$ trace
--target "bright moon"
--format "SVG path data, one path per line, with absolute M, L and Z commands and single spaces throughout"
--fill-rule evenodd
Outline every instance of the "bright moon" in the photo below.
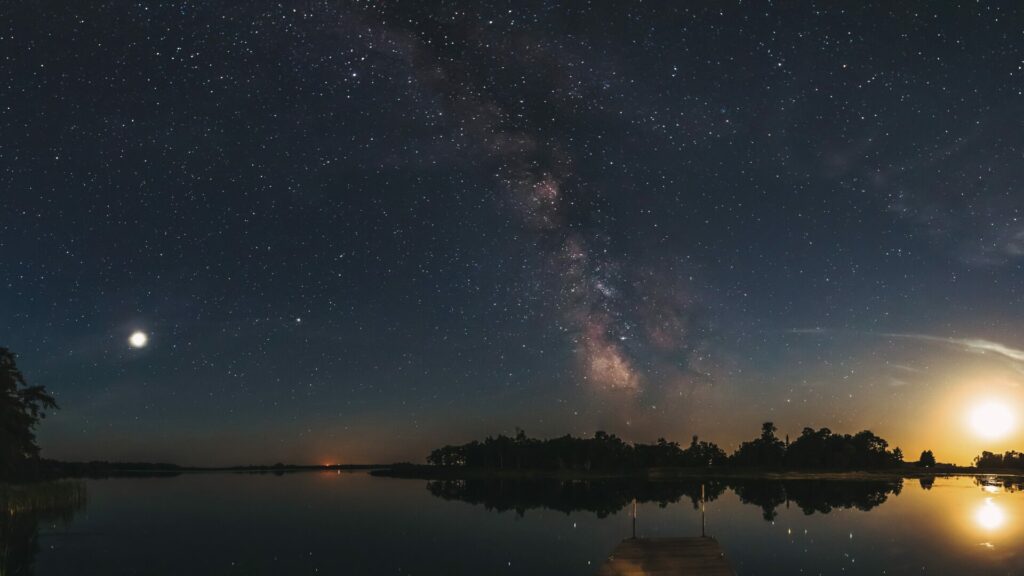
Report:
M 130 335 L 129 340 L 129 344 L 134 348 L 142 348 L 146 346 L 148 342 L 148 338 L 147 334 L 141 331 L 135 331 Z
M 969 414 L 969 421 L 972 428 L 977 435 L 986 439 L 998 439 L 1007 435 L 1014 426 L 1014 414 L 1006 404 L 996 401 L 987 401 L 973 407 Z

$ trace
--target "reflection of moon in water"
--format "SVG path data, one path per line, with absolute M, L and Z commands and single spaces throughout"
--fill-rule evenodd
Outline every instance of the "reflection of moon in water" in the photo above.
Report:
M 1012 429 L 1014 425 L 1014 414 L 1006 404 L 998 401 L 990 400 L 973 407 L 969 414 L 970 425 L 978 436 L 988 439 L 996 439 L 1006 436 Z
M 148 338 L 147 334 L 141 331 L 135 331 L 130 335 L 129 340 L 129 344 L 134 348 L 142 348 L 146 346 L 148 342 Z
M 975 514 L 975 520 L 979 526 L 990 531 L 996 530 L 1004 524 L 1005 520 L 1005 515 L 1002 509 L 997 506 L 992 500 L 992 498 L 986 498 L 984 504 L 978 508 Z

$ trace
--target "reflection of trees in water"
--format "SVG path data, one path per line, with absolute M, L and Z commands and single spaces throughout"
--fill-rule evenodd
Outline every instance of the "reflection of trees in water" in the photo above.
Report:
M 39 524 L 44 523 L 68 523 L 76 512 L 84 507 L 86 500 L 85 485 L 78 481 L 60 481 L 23 485 L 0 485 L 0 553 L 0 576 L 19 576 L 32 574 L 38 547 Z
M 1012 476 L 984 475 L 986 476 L 977 476 L 973 478 L 974 484 L 982 488 L 982 490 L 987 490 L 993 488 L 999 488 L 1006 492 L 1016 492 L 1024 490 L 1024 478 Z
M 642 480 L 564 480 L 546 479 L 524 480 L 496 479 L 468 479 L 464 480 L 439 480 L 428 482 L 428 490 L 437 497 L 482 505 L 491 510 L 499 511 L 514 510 L 521 515 L 528 509 L 545 508 L 566 512 L 591 511 L 602 517 L 619 512 L 635 498 L 640 502 L 655 502 L 662 506 L 688 499 L 695 508 L 699 506 L 702 483 L 707 501 L 715 501 L 727 488 L 734 491 L 743 503 L 759 506 L 766 520 L 775 519 L 777 506 L 793 503 L 806 514 L 828 513 L 837 508 L 851 508 L 869 510 L 885 502 L 889 495 L 898 495 L 902 488 L 902 480 L 886 481 L 768 480 L 693 480 L 666 482 L 654 482 Z
M 435 496 L 448 500 L 459 500 L 500 512 L 513 509 L 522 516 L 528 509 L 545 508 L 569 513 L 576 511 L 591 511 L 602 517 L 615 513 L 626 507 L 635 497 L 639 503 L 655 502 L 663 507 L 686 498 L 696 507 L 700 504 L 701 482 L 653 482 L 627 479 L 579 480 L 535 479 L 531 480 L 489 479 L 467 479 L 463 480 L 436 480 L 427 483 L 428 490 Z M 717 481 L 704 482 L 706 500 L 711 501 L 717 499 L 725 489 L 724 483 Z
M 743 503 L 756 505 L 762 508 L 764 519 L 771 522 L 776 516 L 775 508 L 788 501 L 782 482 L 774 481 L 755 481 L 743 481 L 731 483 L 730 487 Z
M 730 487 L 738 495 L 742 502 L 756 505 L 762 508 L 764 519 L 770 521 L 777 517 L 776 508 L 784 503 L 788 507 L 791 502 L 808 515 L 815 513 L 828 514 L 834 509 L 856 509 L 866 511 L 884 503 L 890 494 L 897 495 L 902 491 L 902 478 L 891 481 L 861 481 L 805 480 L 770 481 L 758 480 L 738 481 L 730 483 Z

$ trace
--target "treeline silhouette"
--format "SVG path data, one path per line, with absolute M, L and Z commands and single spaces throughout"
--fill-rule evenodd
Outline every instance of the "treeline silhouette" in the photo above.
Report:
M 45 479 L 68 478 L 102 478 L 128 476 L 176 476 L 182 472 L 183 468 L 177 465 L 168 463 L 94 461 L 84 462 L 70 462 L 47 459 L 40 459 L 37 465 L 37 474 L 39 478 Z
M 750 468 L 793 469 L 863 470 L 889 468 L 903 464 L 903 454 L 899 448 L 889 450 L 887 441 L 866 430 L 853 435 L 836 434 L 825 428 L 817 430 L 807 427 L 795 441 L 781 440 L 776 435 L 777 430 L 773 423 L 765 422 L 759 437 L 741 444 L 731 456 L 715 444 L 701 440 L 695 435 L 687 448 L 661 438 L 654 444 L 628 443 L 614 435 L 599 430 L 592 438 L 579 438 L 569 435 L 545 440 L 530 438 L 520 429 L 514 437 L 502 435 L 460 445 L 449 445 L 433 450 L 426 459 L 433 466 L 493 469 L 612 471 L 660 467 L 693 467 L 708 468 L 729 466 Z
M 349 471 L 385 468 L 385 465 L 342 464 L 320 465 L 286 464 L 280 462 L 272 465 L 249 465 L 214 467 L 182 466 L 170 463 L 102 461 L 72 462 L 44 459 L 39 459 L 35 466 L 37 479 L 78 478 L 141 477 L 170 477 L 189 472 L 228 472 L 250 474 L 271 474 L 282 475 L 287 473 L 326 470 L 342 470 Z
M 1009 451 L 999 454 L 983 450 L 982 454 L 974 459 L 974 463 L 977 469 L 988 470 L 1003 469 L 1024 470 L 1024 453 L 1015 451 Z
M 816 430 L 806 426 L 799 437 L 792 442 L 783 443 L 775 435 L 776 429 L 771 422 L 763 424 L 761 436 L 755 440 L 743 443 L 730 460 L 733 464 L 747 466 L 774 467 L 784 467 L 802 469 L 856 469 L 861 470 L 887 468 L 903 463 L 903 455 L 899 447 L 889 451 L 887 441 L 866 430 L 853 435 L 834 433 L 826 427 Z
M 691 445 L 684 450 L 676 443 L 659 439 L 656 444 L 628 444 L 613 434 L 598 431 L 593 438 L 577 438 L 570 435 L 544 440 L 529 438 L 520 429 L 514 437 L 503 436 L 489 437 L 482 442 L 475 441 L 459 446 L 447 446 L 433 450 L 427 459 L 428 463 L 441 466 L 461 466 L 479 468 L 520 469 L 616 470 L 626 468 L 666 466 L 705 466 L 720 465 L 726 462 L 726 453 L 713 444 L 699 441 L 695 436 Z
M 890 495 L 898 495 L 902 489 L 902 480 L 874 481 L 785 480 L 739 479 L 701 481 L 693 480 L 662 482 L 622 479 L 580 480 L 475 478 L 463 480 L 435 480 L 428 482 L 427 488 L 435 497 L 466 502 L 500 512 L 512 510 L 521 516 L 531 509 L 549 509 L 563 512 L 588 511 L 602 517 L 619 512 L 635 499 L 640 503 L 655 502 L 663 507 L 687 498 L 696 509 L 703 491 L 705 502 L 717 500 L 728 489 L 734 491 L 742 502 L 760 507 L 764 520 L 775 520 L 777 507 L 794 505 L 807 515 L 818 513 L 826 514 L 836 509 L 850 509 L 869 510 L 885 502 Z

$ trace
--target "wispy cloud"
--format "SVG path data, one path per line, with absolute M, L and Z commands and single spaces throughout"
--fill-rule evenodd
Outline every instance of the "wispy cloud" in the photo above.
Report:
M 798 328 L 789 330 L 788 333 L 795 334 L 824 334 L 832 332 L 827 329 L 823 328 Z
M 897 370 L 909 373 L 918 374 L 926 372 L 923 369 L 908 365 L 904 364 L 894 363 L 887 362 L 886 365 Z
M 970 352 L 983 354 L 992 353 L 1016 361 L 1024 362 L 1024 350 L 1013 348 L 998 342 L 975 338 L 954 338 L 920 334 L 881 333 L 880 336 L 915 340 L 929 342 L 934 342 L 961 347 Z
M 979 338 L 957 338 L 915 333 L 890 333 L 837 331 L 824 328 L 799 328 L 788 330 L 789 334 L 816 335 L 849 334 L 887 338 L 895 338 L 929 342 L 961 348 L 967 352 L 979 354 L 994 354 L 1016 362 L 1024 363 L 1024 351 L 998 342 Z M 904 365 L 890 364 L 892 367 L 909 372 L 921 372 L 920 369 Z M 1024 373 L 1024 365 L 1020 370 Z

